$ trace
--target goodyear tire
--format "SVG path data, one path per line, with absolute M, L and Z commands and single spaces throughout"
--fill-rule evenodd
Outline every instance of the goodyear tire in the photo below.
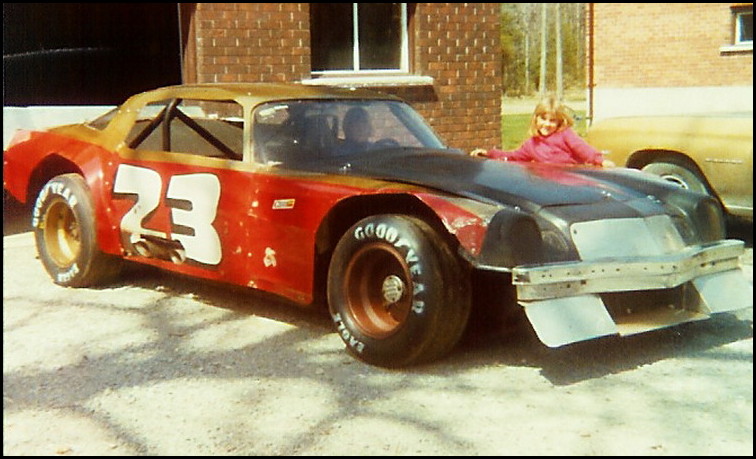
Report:
M 412 217 L 396 215 L 380 215 L 366 218 L 353 225 L 337 244 L 330 265 L 328 279 L 328 300 L 330 312 L 338 332 L 351 354 L 366 363 L 386 367 L 400 367 L 434 360 L 448 353 L 459 340 L 466 326 L 471 306 L 471 296 L 468 272 L 443 238 L 424 222 Z
M 94 210 L 89 189 L 82 177 L 77 174 L 65 174 L 52 178 L 40 191 L 33 209 L 32 220 L 38 254 L 45 268 L 55 283 L 70 287 L 83 287 L 98 284 L 110 279 L 118 273 L 120 266 L 119 260 L 100 251 L 97 243 Z

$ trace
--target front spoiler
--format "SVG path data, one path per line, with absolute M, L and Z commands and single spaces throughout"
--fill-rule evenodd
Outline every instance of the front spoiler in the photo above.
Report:
M 524 307 L 527 316 L 540 340 L 549 347 L 557 347 L 571 343 L 609 335 L 628 335 L 666 327 L 680 323 L 709 318 L 711 314 L 749 308 L 753 306 L 753 285 L 746 280 L 739 266 L 739 258 L 744 252 L 743 241 L 727 240 L 691 247 L 670 255 L 517 267 L 512 270 L 512 281 L 517 289 L 518 303 Z M 616 292 L 641 292 L 634 296 Z

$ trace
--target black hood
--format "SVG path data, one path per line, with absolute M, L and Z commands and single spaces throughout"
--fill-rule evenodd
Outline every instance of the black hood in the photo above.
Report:
M 461 153 L 432 150 L 403 149 L 399 150 L 387 150 L 329 160 L 307 168 L 319 172 L 357 176 L 389 181 L 397 181 L 431 188 L 481 201 L 520 207 L 532 211 L 542 207 L 574 205 L 586 205 L 616 201 L 624 202 L 647 196 L 638 190 L 638 181 L 621 170 L 603 170 L 599 168 L 528 163 L 514 163 L 470 157 Z

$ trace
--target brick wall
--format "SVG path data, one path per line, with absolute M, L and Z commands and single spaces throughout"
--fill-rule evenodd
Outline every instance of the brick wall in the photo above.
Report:
M 185 82 L 280 82 L 295 81 L 308 78 L 310 73 L 309 34 L 309 4 L 297 3 L 197 3 L 192 24 L 196 41 L 196 64 L 185 72 Z
M 418 4 L 415 16 L 414 69 L 415 73 L 433 77 L 435 82 L 434 94 L 437 99 L 416 104 L 439 133 L 451 146 L 468 151 L 477 147 L 488 148 L 501 145 L 501 96 L 500 5 L 495 3 L 424 3 Z
M 499 40 L 499 5 L 484 3 L 422 3 L 413 5 L 410 20 L 411 74 L 433 77 L 434 86 L 382 86 L 377 89 L 404 97 L 429 121 L 440 136 L 452 147 L 468 150 L 478 147 L 488 148 L 499 145 L 501 140 L 501 58 Z M 310 78 L 309 3 L 198 3 L 190 7 L 182 6 L 184 42 L 184 82 L 291 82 Z
M 627 88 L 632 87 L 671 87 L 753 85 L 753 52 L 721 52 L 722 47 L 732 43 L 733 21 L 729 3 L 595 3 L 593 7 L 593 84 L 597 87 Z

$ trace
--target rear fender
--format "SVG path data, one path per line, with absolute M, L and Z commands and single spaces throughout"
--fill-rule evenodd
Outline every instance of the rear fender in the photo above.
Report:
M 96 145 L 49 133 L 30 133 L 30 140 L 15 147 L 6 153 L 5 163 L 9 168 L 3 172 L 13 178 L 11 187 L 13 195 L 25 204 L 34 204 L 39 193 L 44 185 L 55 176 L 68 173 L 76 173 L 83 176 L 91 192 L 97 226 L 97 239 L 101 250 L 106 253 L 120 255 L 121 249 L 117 232 L 112 229 L 118 225 L 112 221 L 112 216 L 109 211 L 110 203 L 110 185 L 108 177 L 112 177 L 118 161 L 110 160 L 116 156 Z

